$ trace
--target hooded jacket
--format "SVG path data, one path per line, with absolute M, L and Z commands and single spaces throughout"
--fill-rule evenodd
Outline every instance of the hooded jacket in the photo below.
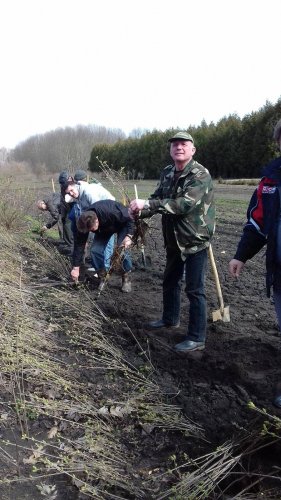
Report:
M 267 295 L 270 296 L 270 289 L 273 283 L 273 278 L 276 267 L 276 253 L 277 233 L 280 217 L 281 170 L 281 156 L 264 167 L 263 172 L 263 176 L 258 186 L 251 197 L 247 212 L 247 222 L 243 229 L 243 233 L 234 258 L 244 263 L 258 253 L 263 246 L 267 243 L 266 256 L 266 277 Z

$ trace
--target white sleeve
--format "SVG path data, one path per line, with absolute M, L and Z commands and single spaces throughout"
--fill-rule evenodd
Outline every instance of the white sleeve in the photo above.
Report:
M 109 191 L 105 189 L 102 185 L 94 184 L 90 184 L 90 189 L 87 189 L 86 193 L 85 193 L 87 197 L 88 203 L 91 204 L 95 203 L 97 201 L 109 199 L 111 200 L 115 200 L 115 199 Z
M 114 200 L 115 202 L 115 197 L 107 190 L 105 188 L 101 187 L 101 188 L 103 192 L 103 196 L 105 196 L 101 199 L 107 199 Z

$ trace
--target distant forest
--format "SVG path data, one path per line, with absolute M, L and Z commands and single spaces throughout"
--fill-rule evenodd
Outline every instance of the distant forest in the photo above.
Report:
M 171 163 L 167 142 L 168 138 L 181 129 L 175 128 L 164 131 L 155 130 L 149 131 L 134 130 L 128 139 L 120 129 L 108 129 L 104 127 L 80 125 L 74 128 L 59 129 L 40 135 L 32 137 L 21 143 L 10 153 L 10 158 L 15 161 L 26 162 L 35 170 L 43 167 L 52 172 L 67 169 L 72 171 L 78 168 L 90 169 L 93 173 L 101 171 L 101 162 L 105 162 L 114 170 L 123 170 L 128 178 L 146 178 L 153 179 L 158 178 L 163 167 Z M 262 166 L 270 160 L 280 154 L 272 138 L 274 125 L 281 117 L 281 96 L 276 104 L 267 103 L 259 110 L 241 118 L 236 115 L 230 115 L 221 119 L 215 124 L 202 121 L 200 126 L 188 126 L 184 129 L 189 131 L 194 138 L 197 150 L 195 159 L 209 169 L 214 178 L 254 178 L 260 176 Z

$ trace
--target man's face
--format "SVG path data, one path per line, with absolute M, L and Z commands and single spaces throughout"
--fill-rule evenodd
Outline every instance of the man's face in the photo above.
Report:
M 46 206 L 45 202 L 42 201 L 37 203 L 39 204 L 37 205 L 39 209 L 44 211 L 47 210 L 47 204 Z
M 181 140 L 176 140 L 171 143 L 170 150 L 170 154 L 175 163 L 179 162 L 180 163 L 188 163 L 192 158 L 195 153 L 196 149 L 191 141 Z
M 90 232 L 94 232 L 98 230 L 99 226 L 99 220 L 97 219 L 93 224 L 91 227 Z
M 79 196 L 79 192 L 77 187 L 72 185 L 68 186 L 65 190 L 65 193 L 70 195 L 72 198 L 77 199 Z

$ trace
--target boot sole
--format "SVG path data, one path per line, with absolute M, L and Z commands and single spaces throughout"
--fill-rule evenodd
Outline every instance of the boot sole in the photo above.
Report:
M 180 350 L 174 349 L 175 352 L 180 354 L 181 353 L 185 354 L 186 353 L 197 351 L 201 351 L 205 349 L 205 346 L 198 346 L 200 347 L 196 347 L 192 349 L 184 349 Z
M 178 329 L 180 326 L 180 324 L 176 324 L 178 325 L 164 325 L 160 327 L 155 327 L 147 325 L 145 325 L 145 328 L 153 331 L 156 331 L 164 329 Z

